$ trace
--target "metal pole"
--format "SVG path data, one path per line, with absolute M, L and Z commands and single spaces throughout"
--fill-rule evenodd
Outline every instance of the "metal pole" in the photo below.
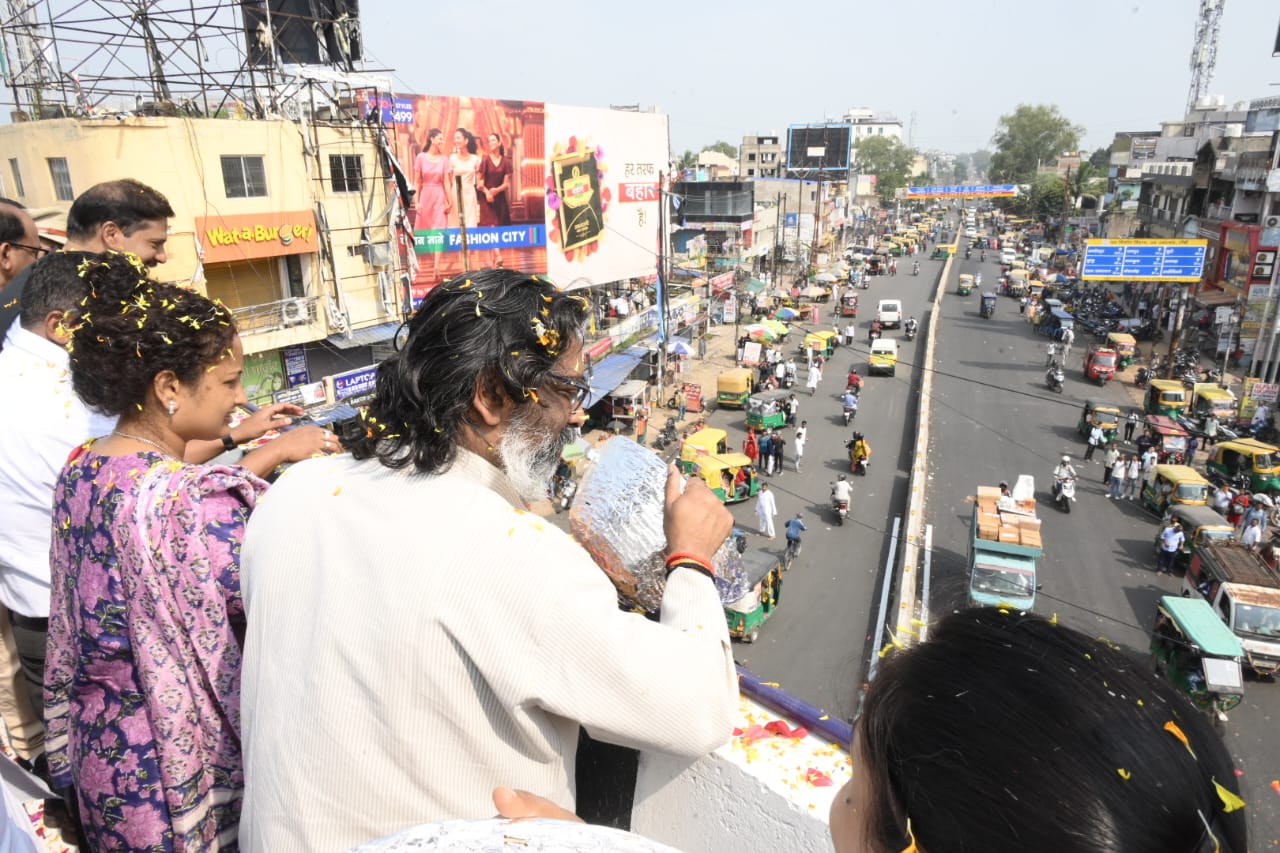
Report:
M 455 177 L 456 198 L 462 247 L 462 258 L 464 270 L 470 272 L 469 263 L 468 238 L 463 201 L 463 177 L 459 175 Z
M 874 681 L 877 671 L 880 658 L 880 645 L 883 641 L 893 577 L 892 572 L 896 561 L 902 518 L 895 517 L 892 531 L 889 552 L 885 562 L 881 585 L 881 593 L 876 625 L 869 652 L 868 683 Z
M 929 602 L 931 579 L 932 525 L 926 525 L 924 533 L 924 549 L 922 569 L 922 583 L 920 597 L 920 620 L 919 639 L 921 643 L 927 642 L 928 626 L 930 609 Z
M 1181 332 L 1184 314 L 1184 308 L 1185 302 L 1184 295 L 1177 284 L 1166 283 L 1165 288 L 1172 287 L 1177 301 L 1177 308 L 1172 329 L 1170 335 L 1170 340 L 1168 350 L 1168 361 L 1165 371 L 1165 379 L 1173 379 L 1174 360 Z

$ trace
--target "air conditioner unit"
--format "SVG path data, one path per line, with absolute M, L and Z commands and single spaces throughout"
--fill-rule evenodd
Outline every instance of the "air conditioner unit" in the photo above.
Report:
M 286 327 L 309 323 L 307 299 L 303 298 L 295 298 L 281 302 L 281 324 Z
M 1280 228 L 1280 215 L 1272 215 L 1264 218 L 1263 225 L 1267 228 Z

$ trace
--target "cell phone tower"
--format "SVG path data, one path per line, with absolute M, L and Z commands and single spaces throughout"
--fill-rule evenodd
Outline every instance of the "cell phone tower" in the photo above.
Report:
M 1216 60 L 1220 23 L 1226 0 L 1201 0 L 1196 25 L 1194 44 L 1190 59 L 1189 66 L 1192 73 L 1186 108 L 1187 113 L 1193 110 L 1198 101 L 1208 94 L 1216 66 Z

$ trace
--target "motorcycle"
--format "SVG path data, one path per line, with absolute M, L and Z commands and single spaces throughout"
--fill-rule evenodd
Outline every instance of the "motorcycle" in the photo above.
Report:
M 986 259 L 986 253 L 984 250 L 980 255 L 980 261 L 985 263 Z
M 794 388 L 796 381 L 796 373 L 790 370 L 787 370 L 784 375 L 781 385 L 782 388 L 787 389 Z
M 849 509 L 849 500 L 839 498 L 832 494 L 832 508 L 837 520 L 837 524 L 842 526 L 848 515 Z
M 869 289 L 870 284 L 870 280 L 869 276 L 864 274 L 859 281 L 859 285 L 861 289 L 865 290 Z
M 913 273 L 912 271 L 913 276 L 918 276 L 920 271 L 920 267 L 918 262 L 913 264 Z
M 965 253 L 965 259 L 967 260 L 971 258 L 971 249 L 966 248 Z
M 917 327 L 909 324 L 904 329 L 904 336 L 907 341 L 912 341 L 916 335 Z
M 1060 509 L 1064 512 L 1069 514 L 1071 511 L 1071 503 L 1075 501 L 1075 478 L 1071 477 L 1066 477 L 1056 482 L 1056 490 L 1055 501 Z
M 675 417 L 668 417 L 664 426 L 653 442 L 655 449 L 662 450 L 668 446 L 677 442 L 679 437 Z
M 843 425 L 847 428 L 856 415 L 856 409 L 846 405 L 842 407 Z
M 577 484 L 572 478 L 557 474 L 553 477 L 552 496 L 552 501 L 555 512 L 559 513 L 569 508 L 577 489 Z
M 1062 393 L 1065 379 L 1065 375 L 1061 367 L 1056 364 L 1050 366 L 1046 372 L 1045 378 L 1047 387 L 1051 390 L 1058 393 Z

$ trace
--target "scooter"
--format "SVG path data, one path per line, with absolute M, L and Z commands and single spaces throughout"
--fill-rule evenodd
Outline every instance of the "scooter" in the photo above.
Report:
M 865 290 L 869 289 L 870 283 L 870 279 L 868 275 L 865 274 L 860 277 L 859 284 L 861 289 Z
M 842 526 L 848 515 L 849 509 L 849 501 L 844 499 L 838 498 L 832 494 L 832 508 L 836 517 L 837 524 Z
M 856 409 L 844 405 L 842 408 L 843 424 L 847 428 L 856 415 Z
M 661 450 L 670 445 L 678 441 L 678 433 L 676 425 L 676 419 L 673 417 L 668 417 L 664 426 L 653 442 L 655 449 Z
M 1071 511 L 1071 503 L 1075 501 L 1075 478 L 1071 477 L 1067 477 L 1057 482 L 1056 494 L 1055 501 L 1060 509 L 1068 515 Z
M 971 258 L 971 249 L 966 248 L 965 253 L 965 259 L 967 260 Z
M 789 370 L 785 372 L 784 377 L 781 383 L 781 387 L 785 389 L 793 388 L 796 382 L 796 373 Z
M 1134 383 L 1138 387 L 1145 387 L 1150 379 L 1151 371 L 1147 366 L 1141 366 L 1136 372 Z
M 563 477 L 558 475 L 553 478 L 553 486 L 552 493 L 554 510 L 558 513 L 568 509 L 571 504 L 577 489 L 577 483 L 570 477 Z
M 1062 369 L 1059 365 L 1055 364 L 1050 366 L 1046 372 L 1045 378 L 1047 387 L 1051 390 L 1058 393 L 1062 393 L 1065 379 L 1065 375 Z
M 913 276 L 918 276 L 920 271 L 920 267 L 918 262 L 913 264 L 913 273 L 912 271 Z
M 917 327 L 910 325 L 904 326 L 904 334 L 905 340 L 912 341 L 916 335 Z

